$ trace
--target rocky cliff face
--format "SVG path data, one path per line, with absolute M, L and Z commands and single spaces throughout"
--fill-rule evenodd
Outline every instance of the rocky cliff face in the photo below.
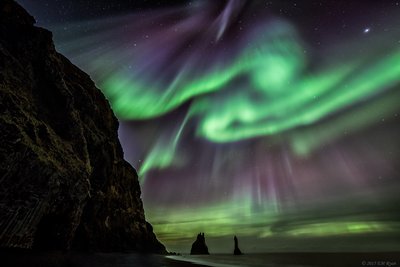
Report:
M 123 152 L 117 136 L 118 123 L 107 101 L 88 76 L 55 50 L 50 31 L 33 26 L 35 21 L 26 11 L 12 0 L 0 0 L 0 209 L 0 247 L 36 248 L 41 249 L 68 249 L 72 248 L 98 250 L 132 250 L 146 252 L 165 253 L 165 248 L 156 238 L 150 224 L 146 222 L 140 195 L 140 189 L 136 172 L 123 158 Z

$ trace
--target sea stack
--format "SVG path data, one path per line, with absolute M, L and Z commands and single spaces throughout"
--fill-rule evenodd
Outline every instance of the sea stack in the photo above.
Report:
M 205 242 L 205 238 L 204 233 L 198 233 L 196 241 L 192 244 L 191 253 L 189 254 L 194 255 L 209 255 L 208 248 Z
M 238 240 L 236 236 L 234 236 L 234 255 L 242 255 L 243 253 L 241 251 L 238 246 Z
M 106 98 L 96 86 L 89 76 L 56 51 L 52 38 L 52 33 L 42 28 L 36 27 L 34 18 L 13 0 L 0 0 L 0 155 L 0 248 L 19 248 L 43 250 L 60 250 L 71 249 L 105 251 L 130 251 L 160 253 L 166 253 L 165 247 L 157 240 L 152 227 L 145 219 L 137 173 L 131 165 L 124 160 L 122 148 L 118 139 L 118 122 Z

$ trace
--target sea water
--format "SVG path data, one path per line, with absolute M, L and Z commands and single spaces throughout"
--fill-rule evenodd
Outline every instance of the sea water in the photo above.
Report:
M 215 267 L 279 267 L 277 266 L 286 267 L 298 267 L 302 266 L 306 267 L 311 265 L 298 264 L 294 263 L 283 263 L 270 258 L 266 255 L 262 254 L 248 254 L 237 256 L 229 254 L 218 254 L 214 255 L 197 255 L 169 256 L 166 257 L 175 260 L 185 261 L 197 265 Z M 312 266 L 316 267 L 315 265 Z
M 198 255 L 166 256 L 170 259 L 184 261 L 197 265 L 216 267 L 312 267 L 361 267 L 363 266 L 400 267 L 400 252 L 392 252 L 292 252 L 253 254 L 248 254 L 237 256 L 230 254 Z

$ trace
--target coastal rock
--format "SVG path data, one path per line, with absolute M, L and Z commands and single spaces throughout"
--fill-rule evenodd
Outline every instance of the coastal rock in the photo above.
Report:
M 238 240 L 236 236 L 234 236 L 234 255 L 242 255 L 242 253 L 240 249 L 239 248 L 238 244 Z
M 205 242 L 205 237 L 204 233 L 199 233 L 196 240 L 192 245 L 191 251 L 190 254 L 193 255 L 209 255 L 208 248 Z
M 51 32 L 34 26 L 35 20 L 20 6 L 12 0 L 1 0 L 0 5 L 0 206 L 0 248 L 72 249 L 115 251 L 128 250 L 144 252 L 166 253 L 165 248 L 157 239 L 150 224 L 145 219 L 137 173 L 123 158 L 123 153 L 117 134 L 118 122 L 112 111 L 108 102 L 89 76 L 71 63 L 68 59 L 56 52 L 52 39 Z

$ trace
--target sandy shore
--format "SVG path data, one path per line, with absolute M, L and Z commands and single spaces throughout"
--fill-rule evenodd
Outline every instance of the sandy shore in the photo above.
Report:
M 225 254 L 221 254 L 197 256 L 183 255 L 185 256 L 169 256 L 146 254 L 120 253 L 89 253 L 67 252 L 38 252 L 22 250 L 0 250 L 0 266 L 5 267 L 95 267 L 183 267 L 206 266 L 250 266 L 252 267 L 277 266 L 344 267 L 400 267 L 400 252 L 336 253 L 313 253 L 309 252 L 301 253 L 279 253 L 247 254 L 240 256 L 236 256 Z

